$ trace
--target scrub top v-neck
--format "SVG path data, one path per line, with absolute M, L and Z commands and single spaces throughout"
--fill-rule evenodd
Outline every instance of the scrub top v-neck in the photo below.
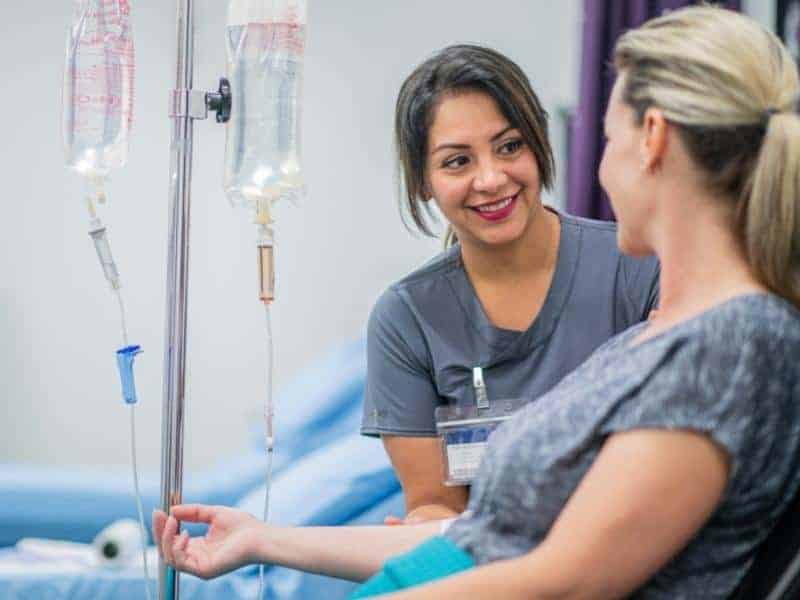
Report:
M 522 398 L 530 402 L 545 393 L 610 337 L 646 319 L 658 300 L 658 263 L 654 258 L 636 259 L 622 255 L 616 245 L 616 225 L 559 214 L 561 233 L 555 271 L 543 305 L 528 329 L 521 332 L 498 328 L 490 322 L 462 264 L 460 246 L 456 244 L 386 290 L 375 305 L 368 324 L 367 373 L 362 434 L 369 435 L 436 436 L 435 407 L 447 404 L 474 404 L 473 367 L 481 367 L 489 399 Z

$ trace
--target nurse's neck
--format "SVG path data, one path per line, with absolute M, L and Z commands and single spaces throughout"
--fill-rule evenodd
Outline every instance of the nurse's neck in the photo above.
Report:
M 541 206 L 532 217 L 531 221 L 521 236 L 508 244 L 489 244 L 467 240 L 461 241 L 461 253 L 465 269 L 474 284 L 480 281 L 497 284 L 517 282 L 533 278 L 548 277 L 553 274 L 557 261 L 560 238 L 560 220 L 556 212 Z

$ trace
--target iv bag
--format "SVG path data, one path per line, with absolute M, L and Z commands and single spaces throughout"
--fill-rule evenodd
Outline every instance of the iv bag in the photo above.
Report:
M 276 199 L 300 197 L 304 190 L 300 158 L 300 99 L 305 40 L 306 0 L 229 0 L 226 37 L 228 77 L 231 85 L 232 101 L 231 117 L 228 123 L 223 184 L 227 196 L 233 205 L 259 209 L 266 201 L 270 206 Z
M 63 142 L 68 166 L 88 179 L 92 200 L 104 201 L 103 184 L 111 169 L 123 166 L 127 158 L 129 135 L 133 115 L 134 81 L 134 48 L 130 20 L 129 0 L 76 0 L 72 23 L 67 40 L 63 89 Z

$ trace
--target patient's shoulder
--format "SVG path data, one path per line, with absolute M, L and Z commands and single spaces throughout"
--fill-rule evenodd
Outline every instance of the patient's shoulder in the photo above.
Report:
M 800 310 L 787 301 L 773 294 L 767 293 L 756 293 L 736 297 L 708 311 L 697 318 L 697 328 L 700 340 L 704 345 L 715 347 L 718 351 L 736 354 L 751 352 L 765 352 L 770 353 L 788 351 L 793 349 L 800 351 Z
M 800 380 L 800 312 L 793 305 L 772 294 L 759 293 L 739 296 L 709 310 L 670 333 L 664 343 L 672 342 L 671 349 L 665 356 L 664 366 L 653 378 L 651 389 L 664 388 L 672 391 L 664 397 L 674 404 L 676 396 L 682 396 L 698 413 L 722 421 L 762 421 L 766 412 L 774 416 L 773 429 L 782 427 L 790 420 L 794 427 L 800 427 L 800 408 L 794 400 Z
M 630 375 L 617 383 L 617 402 L 603 425 L 605 433 L 650 427 L 694 430 L 710 435 L 731 457 L 733 467 L 731 478 L 737 489 L 748 489 L 765 470 L 779 468 L 788 473 L 788 462 L 800 449 L 800 405 L 796 401 L 800 378 L 800 312 L 790 304 L 771 294 L 750 294 L 729 300 L 666 332 L 622 351 Z M 786 452 L 778 456 L 770 452 L 771 445 L 765 441 L 783 439 Z
M 719 392 L 732 386 L 741 388 L 745 382 L 756 382 L 780 379 L 789 386 L 800 379 L 800 362 L 796 358 L 800 353 L 800 311 L 788 302 L 775 295 L 767 293 L 754 293 L 735 297 L 675 327 L 663 335 L 665 343 L 673 343 L 673 363 L 676 368 L 667 371 L 683 384 L 692 383 L 702 389 L 710 387 Z

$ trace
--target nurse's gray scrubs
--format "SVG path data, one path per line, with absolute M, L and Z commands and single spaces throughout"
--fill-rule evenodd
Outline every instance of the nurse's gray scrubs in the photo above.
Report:
M 361 432 L 366 435 L 436 436 L 434 412 L 439 405 L 474 405 L 473 368 L 481 366 L 489 400 L 513 398 L 534 402 L 612 336 L 646 319 L 657 303 L 659 266 L 655 258 L 635 259 L 622 255 L 616 243 L 616 225 L 560 214 L 561 233 L 555 272 L 542 309 L 527 331 L 519 332 L 494 327 L 489 321 L 462 264 L 459 245 L 455 245 L 385 291 L 373 308 L 368 327 L 368 370 Z

